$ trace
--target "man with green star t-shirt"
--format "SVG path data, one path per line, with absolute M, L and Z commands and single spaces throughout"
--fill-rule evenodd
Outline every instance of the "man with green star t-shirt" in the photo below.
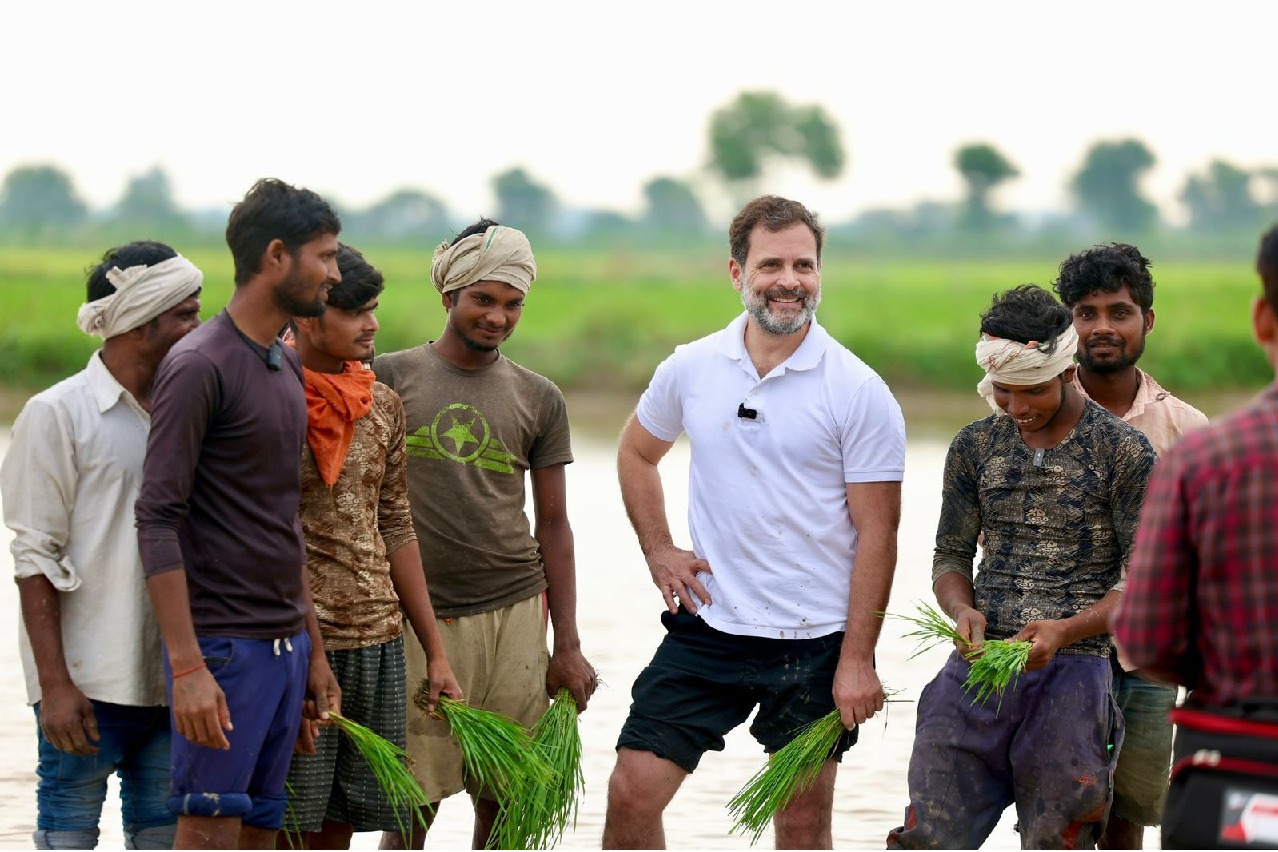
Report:
M 409 350 L 378 356 L 372 364 L 378 379 L 401 395 L 407 423 L 409 497 L 424 568 L 447 657 L 470 705 L 503 713 L 530 728 L 546 710 L 549 696 L 566 686 L 584 711 L 598 678 L 582 653 L 577 628 L 573 534 L 567 517 L 565 466 L 573 460 L 564 395 L 549 380 L 507 359 L 498 349 L 518 324 L 536 269 L 531 246 L 522 232 L 483 218 L 434 250 L 431 275 L 448 317 L 440 338 Z M 438 802 L 466 788 L 475 804 L 475 848 L 484 848 L 499 808 L 492 794 L 464 774 L 460 750 L 446 723 L 410 705 L 407 737 L 414 773 L 433 807 L 422 812 L 428 823 Z M 405 650 L 410 691 L 426 677 L 426 656 L 406 625 Z M 384 834 L 383 848 L 423 848 L 426 831 L 417 828 L 412 837 Z M 526 514 L 525 472 L 532 484 L 535 527 Z M 547 653 L 546 614 L 553 630 L 553 648 Z

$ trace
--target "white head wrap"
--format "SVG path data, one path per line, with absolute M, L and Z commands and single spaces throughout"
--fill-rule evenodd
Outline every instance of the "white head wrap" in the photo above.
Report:
M 491 280 L 507 283 L 526 294 L 536 276 L 536 268 L 531 246 L 525 234 L 518 230 L 494 224 L 482 234 L 473 234 L 450 246 L 444 243 L 437 247 L 433 256 L 431 276 L 435 288 L 441 293 L 447 293 L 481 281 Z
M 1072 366 L 1078 343 L 1077 333 L 1071 324 L 1058 338 L 1054 351 L 1049 355 L 1041 351 L 1039 342 L 1035 341 L 1026 344 L 982 334 L 974 349 L 977 362 L 987 374 L 977 385 L 978 392 L 996 413 L 1002 412 L 993 400 L 993 383 L 1017 386 L 1036 385 L 1056 377 Z
M 86 333 L 107 339 L 140 327 L 194 294 L 202 285 L 203 273 L 187 259 L 179 255 L 151 266 L 133 266 L 123 270 L 115 267 L 107 271 L 106 278 L 117 288 L 114 293 L 80 306 L 77 318 L 78 325 Z

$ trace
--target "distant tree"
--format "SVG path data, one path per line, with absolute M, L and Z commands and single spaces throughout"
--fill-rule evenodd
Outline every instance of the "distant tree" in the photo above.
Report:
M 394 191 L 390 195 L 351 217 L 349 228 L 353 234 L 391 240 L 411 238 L 429 241 L 438 241 L 448 236 L 451 229 L 447 207 L 438 197 L 417 189 L 404 188 Z
M 966 185 L 966 193 L 959 220 L 962 227 L 972 231 L 990 231 L 997 220 L 990 204 L 990 194 L 1001 184 L 1019 175 L 1017 168 L 990 144 L 980 143 L 961 146 L 956 152 L 954 164 Z
M 1252 192 L 1253 173 L 1221 160 L 1212 161 L 1204 174 L 1192 174 L 1188 176 L 1179 196 L 1189 211 L 1191 227 L 1208 231 L 1223 231 L 1256 228 L 1262 217 L 1262 208 Z
M 643 215 L 643 225 L 652 230 L 674 232 L 691 236 L 703 234 L 708 228 L 708 221 L 702 203 L 689 184 L 670 177 L 658 177 L 650 180 L 643 186 L 646 208 Z
M 553 229 L 558 203 L 552 191 L 546 186 L 537 183 L 521 168 L 513 168 L 496 176 L 492 179 L 498 207 L 497 220 L 504 224 L 532 233 L 545 233 Z
M 709 126 L 709 166 L 735 196 L 755 194 L 770 164 L 795 159 L 808 167 L 822 180 L 833 179 L 842 173 L 846 159 L 838 128 L 821 107 L 816 105 L 792 105 L 774 91 L 751 91 L 739 93 L 734 100 L 712 113 Z
M 134 230 L 143 229 L 153 232 L 165 232 L 188 227 L 185 216 L 173 200 L 171 182 L 166 172 L 158 165 L 140 175 L 133 176 L 127 181 L 122 197 L 115 207 L 112 218 L 116 223 Z
M 1278 167 L 1269 166 L 1257 169 L 1254 173 L 1254 177 L 1256 185 L 1256 195 L 1263 220 L 1270 221 L 1278 216 Z
M 636 225 L 634 221 L 622 214 L 612 210 L 594 209 L 585 213 L 580 236 L 592 243 L 613 246 L 628 242 L 632 238 Z
M 45 236 L 62 236 L 54 232 L 74 229 L 84 221 L 87 215 L 87 206 L 79 197 L 71 179 L 67 173 L 52 165 L 36 165 L 13 168 L 6 176 L 0 191 L 0 231 L 26 238 Z
M 1158 208 L 1141 194 L 1139 184 L 1141 176 L 1155 164 L 1156 160 L 1149 148 L 1139 140 L 1130 138 L 1119 141 L 1103 141 L 1095 143 L 1087 152 L 1083 164 L 1071 180 L 1070 187 L 1083 211 L 1114 238 L 1148 231 L 1158 220 Z

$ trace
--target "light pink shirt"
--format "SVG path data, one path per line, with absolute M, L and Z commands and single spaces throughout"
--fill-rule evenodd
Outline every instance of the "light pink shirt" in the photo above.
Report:
M 1145 434 L 1156 452 L 1161 455 L 1184 434 L 1207 424 L 1209 420 L 1202 412 L 1171 394 L 1163 388 L 1148 374 L 1138 368 L 1139 386 L 1131 408 L 1120 418 Z M 1074 385 L 1086 399 L 1091 399 L 1075 374 Z

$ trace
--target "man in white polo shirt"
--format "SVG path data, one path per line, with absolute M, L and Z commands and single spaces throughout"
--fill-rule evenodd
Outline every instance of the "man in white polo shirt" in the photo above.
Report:
M 621 437 L 618 464 L 623 500 L 654 580 L 665 600 L 666 639 L 634 684 L 632 709 L 619 738 L 603 839 L 604 848 L 663 848 L 662 812 L 707 750 L 723 750 L 725 734 L 758 710 L 750 731 L 770 754 L 787 744 L 800 728 L 838 708 L 847 731 L 811 787 L 793 798 L 775 817 L 777 848 L 830 848 L 835 764 L 856 740 L 855 727 L 882 709 L 884 694 L 874 666 L 874 652 L 895 566 L 906 436 L 900 408 L 880 377 L 816 323 L 824 230 L 803 204 L 765 195 L 745 205 L 730 227 L 729 272 L 746 310 L 724 330 L 680 347 L 660 365 Z M 658 464 L 682 432 L 691 444 L 689 523 L 694 549 L 676 547 L 666 517 Z

